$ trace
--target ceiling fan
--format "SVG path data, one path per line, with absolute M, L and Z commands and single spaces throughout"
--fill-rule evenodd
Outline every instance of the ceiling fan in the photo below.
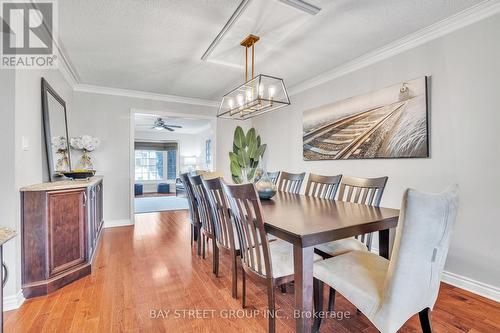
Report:
M 157 118 L 154 123 L 152 129 L 158 130 L 162 130 L 175 131 L 175 128 L 182 128 L 182 126 L 178 125 L 172 125 L 166 124 L 162 118 Z

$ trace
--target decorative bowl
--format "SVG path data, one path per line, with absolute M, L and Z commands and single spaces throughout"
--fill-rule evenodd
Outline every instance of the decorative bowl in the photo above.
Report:
M 68 178 L 73 179 L 86 179 L 91 177 L 95 175 L 95 170 L 72 170 L 74 171 L 67 172 L 63 172 L 63 175 Z
M 258 190 L 258 194 L 260 199 L 263 200 L 270 200 L 277 192 L 276 190 L 272 189 L 266 189 L 264 190 Z

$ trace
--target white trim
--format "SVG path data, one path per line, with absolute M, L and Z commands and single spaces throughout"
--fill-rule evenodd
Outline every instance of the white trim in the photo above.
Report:
M 103 227 L 104 228 L 111 228 L 116 227 L 129 226 L 133 225 L 133 222 L 129 219 L 117 219 L 119 220 L 115 220 L 105 221 Z
M 441 281 L 451 285 L 455 287 L 463 289 L 470 292 L 492 300 L 500 303 L 500 288 L 460 275 L 447 271 L 443 271 Z M 380 254 L 378 248 L 372 247 L 371 252 L 376 254 Z
M 20 308 L 23 303 L 24 303 L 25 299 L 22 293 L 22 290 L 19 290 L 16 294 L 7 296 L 4 296 L 3 301 L 3 312 L 13 310 Z
M 500 288 L 484 283 L 478 281 L 470 278 L 446 271 L 443 272 L 442 281 L 454 286 L 484 297 L 495 301 L 500 303 Z
M 355 71 L 396 55 L 426 43 L 494 15 L 500 13 L 500 0 L 486 0 L 474 6 L 429 26 L 378 49 L 367 53 L 355 59 L 324 73 L 295 85 L 288 89 L 289 95 L 294 95 Z
M 142 91 L 107 87 L 94 85 L 83 84 L 79 83 L 74 88 L 75 91 L 118 96 L 144 99 L 179 103 L 212 107 L 219 107 L 219 102 L 211 100 L 179 96 L 162 94 Z

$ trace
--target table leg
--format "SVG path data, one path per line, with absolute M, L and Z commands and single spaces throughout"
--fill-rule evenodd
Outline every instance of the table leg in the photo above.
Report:
M 313 294 L 313 261 L 314 247 L 309 247 L 303 248 L 294 244 L 294 268 L 295 302 L 295 310 L 294 315 L 296 322 L 296 332 L 311 332 L 311 321 Z
M 380 230 L 379 233 L 379 252 L 380 256 L 385 257 L 383 258 L 389 259 L 389 246 L 390 240 L 389 242 L 390 229 L 385 229 L 387 230 Z

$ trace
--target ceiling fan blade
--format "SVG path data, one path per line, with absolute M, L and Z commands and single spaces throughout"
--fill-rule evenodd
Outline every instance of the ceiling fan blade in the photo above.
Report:
M 172 128 L 182 128 L 182 126 L 178 125 L 165 125 Z
M 168 127 L 170 126 L 164 126 L 165 129 L 173 132 L 174 130 L 175 129 Z

